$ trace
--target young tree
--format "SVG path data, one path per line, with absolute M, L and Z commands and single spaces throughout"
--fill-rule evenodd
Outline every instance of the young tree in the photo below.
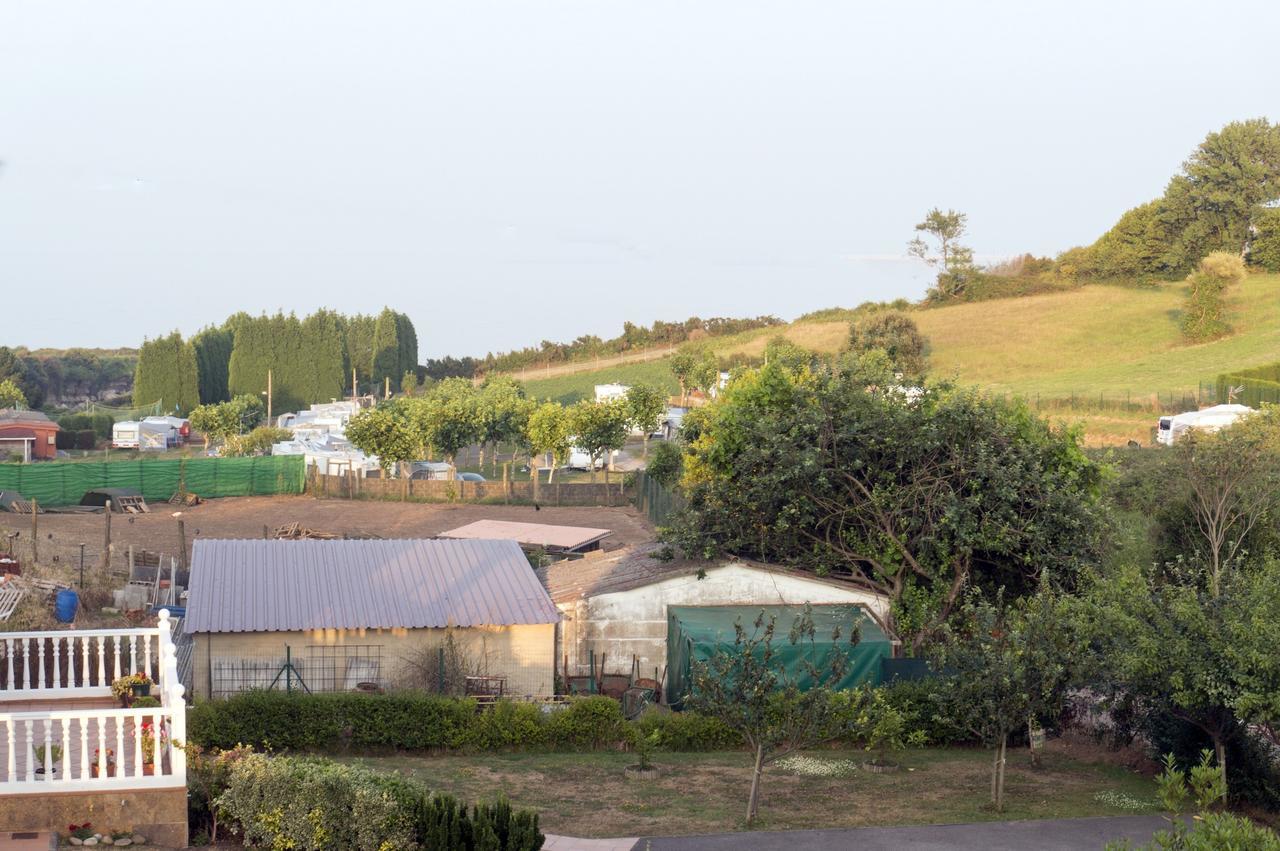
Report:
M 973 270 L 973 250 L 960 244 L 959 240 L 965 235 L 967 228 L 967 215 L 953 210 L 943 211 L 939 208 L 932 208 L 923 221 L 914 226 L 918 234 L 926 234 L 937 243 L 936 249 L 918 235 L 908 243 L 908 253 L 938 270 L 937 282 L 931 295 L 941 298 L 955 297 L 963 293 Z
M 491 448 L 492 473 L 496 474 L 496 470 L 499 442 L 507 440 L 518 440 L 523 432 L 524 419 L 529 415 L 523 387 L 514 378 L 499 375 L 487 377 L 478 389 L 477 406 L 479 419 L 480 467 L 484 466 L 486 444 Z
M 247 433 L 260 425 L 265 413 L 261 398 L 245 394 L 226 402 L 201 405 L 192 411 L 189 418 L 193 430 L 204 435 L 206 448 L 211 437 L 222 442 L 234 436 Z
M 552 467 L 548 478 L 549 482 L 553 480 L 555 467 L 567 463 L 570 451 L 570 424 L 567 410 L 559 403 L 545 402 L 533 409 L 529 414 L 524 432 L 525 442 L 529 449 L 532 473 L 535 478 L 538 474 L 536 459 L 549 452 L 552 456 Z
M 1102 472 L 1080 450 L 1077 434 L 1039 419 L 1023 405 L 934 384 L 913 398 L 875 381 L 869 370 L 884 357 L 876 354 L 846 365 L 841 371 L 795 374 L 772 364 L 742 375 L 695 419 L 686 418 L 685 495 L 689 503 L 664 530 L 664 537 L 695 559 L 730 554 L 807 569 L 822 575 L 837 571 L 862 588 L 894 600 L 889 629 L 918 648 L 949 615 L 966 586 L 1006 587 L 1012 595 L 1033 592 L 1047 568 L 1056 582 L 1069 587 L 1081 566 L 1094 562 L 1100 546 L 1099 488 Z
M 912 318 L 900 311 L 877 311 L 856 320 L 850 325 L 849 351 L 860 354 L 878 349 L 884 351 L 890 360 L 894 372 L 902 375 L 904 380 L 914 382 L 922 380 L 928 369 L 929 343 Z
M 455 465 L 457 453 L 480 439 L 482 424 L 479 395 L 469 379 L 454 378 L 444 380 L 431 388 L 430 392 L 401 402 L 413 439 L 420 451 L 429 455 L 436 451 L 441 452 L 451 466 Z
M 290 440 L 293 434 L 288 430 L 268 425 L 264 425 L 254 429 L 247 434 L 231 436 L 226 440 L 224 454 L 229 457 L 260 455 L 269 454 L 274 444 Z
M 412 370 L 406 370 L 403 375 L 399 385 L 401 394 L 407 397 L 411 397 L 415 395 L 418 390 L 419 386 L 416 372 Z
M 1244 733 L 1247 723 L 1275 725 L 1280 719 L 1280 656 L 1274 652 L 1280 624 L 1280 564 L 1269 559 L 1258 564 L 1227 561 L 1214 578 L 1204 562 L 1193 559 L 1160 569 L 1125 566 L 1097 578 L 1089 591 L 1086 611 L 1100 679 L 1097 687 L 1116 697 L 1135 695 L 1201 730 L 1212 743 L 1225 787 L 1228 778 L 1227 743 Z
M 780 334 L 773 337 L 766 343 L 763 355 L 765 364 L 776 364 L 791 371 L 796 372 L 813 366 L 816 354 L 790 341 Z
M 739 621 L 735 622 L 734 646 L 716 652 L 708 661 L 695 663 L 692 672 L 692 693 L 686 697 L 686 706 L 721 722 L 742 736 L 753 753 L 753 769 L 745 821 L 749 828 L 757 815 L 762 777 L 768 765 L 794 751 L 814 747 L 843 733 L 839 705 L 828 683 L 841 679 L 849 663 L 846 653 L 830 653 L 822 670 L 810 661 L 804 663 L 812 687 L 802 692 L 796 677 L 788 675 L 778 658 L 779 642 L 775 639 L 776 618 L 761 611 L 750 631 Z M 793 624 L 788 637 L 790 644 L 809 643 L 808 660 L 816 658 L 813 648 L 817 635 L 809 606 Z M 850 634 L 850 647 L 858 642 L 857 633 Z M 833 643 L 841 640 L 838 631 L 832 637 Z M 845 700 L 860 693 L 847 694 Z
M 395 466 L 421 457 L 420 448 L 415 438 L 411 427 L 404 417 L 402 409 L 396 405 L 381 405 L 375 408 L 363 411 L 350 419 L 346 428 L 346 435 L 351 444 L 366 454 L 376 456 L 384 473 L 389 475 Z
M 1231 327 L 1226 320 L 1225 292 L 1231 286 L 1237 284 L 1245 278 L 1246 272 L 1244 261 L 1239 255 L 1226 252 L 1214 252 L 1201 260 L 1196 270 L 1187 278 L 1188 292 L 1184 307 L 1181 325 L 1184 337 L 1191 342 L 1204 342 L 1230 334 Z
M 631 386 L 627 389 L 625 400 L 629 425 L 642 433 L 643 449 L 643 457 L 648 458 L 647 446 L 650 434 L 658 428 L 667 406 L 667 397 L 662 391 L 652 385 L 640 383 Z
M 628 412 L 626 404 L 622 399 L 600 402 L 592 400 L 582 400 L 568 410 L 569 427 L 572 433 L 574 444 L 590 456 L 592 481 L 595 482 L 597 462 L 613 451 L 621 449 L 625 443 L 628 431 Z
M 25 408 L 27 405 L 27 400 L 25 395 L 19 386 L 12 379 L 6 378 L 0 381 L 0 409 L 7 408 Z
M 692 379 L 697 363 L 697 359 L 692 351 L 688 347 L 675 352 L 669 359 L 669 366 L 680 387 L 681 401 L 682 405 L 687 404 L 688 394 L 694 385 Z

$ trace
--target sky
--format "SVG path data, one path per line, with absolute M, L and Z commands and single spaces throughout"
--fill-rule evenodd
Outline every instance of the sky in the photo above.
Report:
M 708 0 L 535 0 L 435 2 L 236 0 L 170 3 L 0 0 L 0 317 L 0 345 L 127 347 L 174 330 L 189 334 L 232 313 L 402 310 L 416 323 L 422 358 L 503 350 L 591 333 L 613 337 L 625 321 L 772 314 L 787 318 L 818 308 L 923 295 L 932 273 L 904 253 L 915 223 L 933 206 L 966 211 L 978 257 L 1055 253 L 1094 240 L 1126 209 L 1156 196 L 1205 134 L 1234 119 L 1280 116 L 1274 49 L 1280 6 L 1274 2 L 884 2 Z

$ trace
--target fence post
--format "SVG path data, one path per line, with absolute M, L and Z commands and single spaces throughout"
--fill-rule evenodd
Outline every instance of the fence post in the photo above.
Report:
M 38 527 L 38 501 L 34 496 L 31 501 L 31 529 L 32 551 L 32 560 L 33 564 L 38 564 L 39 560 L 38 551 L 38 542 L 39 538 Z

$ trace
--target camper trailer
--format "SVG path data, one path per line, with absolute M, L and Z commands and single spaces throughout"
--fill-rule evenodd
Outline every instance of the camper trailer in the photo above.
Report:
M 112 448 L 133 449 L 139 448 L 139 429 L 140 423 L 136 421 L 122 421 L 114 424 L 112 432 Z
M 1248 406 L 1235 404 L 1223 404 L 1196 411 L 1161 417 L 1158 422 L 1156 439 L 1159 444 L 1171 445 L 1190 430 L 1194 430 L 1212 433 L 1232 425 L 1241 418 L 1253 412 Z
M 164 434 L 165 448 L 183 445 L 190 435 L 190 425 L 186 419 L 170 416 L 152 416 L 144 418 L 141 422 L 144 427 L 145 433 L 152 435 Z M 149 445 L 144 448 L 158 448 Z

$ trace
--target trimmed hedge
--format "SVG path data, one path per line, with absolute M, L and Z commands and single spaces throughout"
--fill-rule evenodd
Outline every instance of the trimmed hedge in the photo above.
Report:
M 717 720 L 696 713 L 650 710 L 633 723 L 624 719 L 619 702 L 600 696 L 575 698 L 555 710 L 516 701 L 500 701 L 491 709 L 480 713 L 474 700 L 409 691 L 378 695 L 348 693 L 305 695 L 253 690 L 224 700 L 197 703 L 188 713 L 189 739 L 202 746 L 226 749 L 241 744 L 282 750 L 331 750 L 347 747 L 388 747 L 413 750 L 589 750 L 630 748 L 640 736 L 653 737 L 658 748 L 670 751 L 708 751 L 741 748 L 740 736 Z M 928 679 L 880 687 L 889 704 L 903 712 L 907 729 L 924 731 L 930 743 L 943 745 L 971 738 L 948 719 L 945 680 Z M 852 717 L 846 727 L 853 732 L 858 728 Z M 859 744 L 852 732 L 845 744 Z M 860 701 L 845 701 L 853 712 Z
M 236 760 L 218 803 L 247 843 L 273 848 L 320 849 L 342 848 L 357 851 L 407 851 L 421 848 L 436 851 L 538 851 L 544 842 L 535 812 L 513 810 L 503 799 L 494 804 L 477 804 L 471 812 L 448 795 L 433 795 L 420 782 L 323 759 L 278 757 L 252 752 Z

